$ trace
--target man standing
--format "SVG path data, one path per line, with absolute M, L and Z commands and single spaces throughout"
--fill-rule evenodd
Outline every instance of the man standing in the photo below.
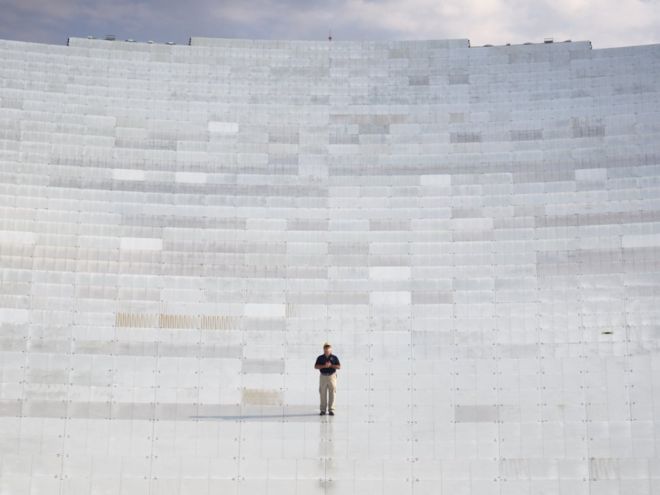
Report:
M 329 415 L 334 416 L 334 404 L 336 389 L 337 378 L 336 371 L 341 367 L 339 359 L 332 352 L 332 348 L 330 344 L 326 342 L 323 347 L 323 354 L 317 357 L 314 368 L 320 370 L 320 380 L 319 384 L 320 400 L 320 415 L 325 415 L 327 408 Z

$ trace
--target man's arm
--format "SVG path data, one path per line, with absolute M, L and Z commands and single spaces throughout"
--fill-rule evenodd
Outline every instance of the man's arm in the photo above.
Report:
M 336 363 L 338 364 L 332 364 L 332 366 L 331 367 L 337 370 L 341 368 L 341 365 L 339 359 L 335 357 Z
M 314 369 L 320 370 L 321 369 L 325 367 L 325 363 L 321 363 L 319 359 L 317 357 L 316 363 L 315 361 Z

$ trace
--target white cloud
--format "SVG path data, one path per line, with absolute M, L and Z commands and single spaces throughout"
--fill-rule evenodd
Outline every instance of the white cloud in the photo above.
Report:
M 188 3 L 172 0 L 119 0 L 115 2 L 96 0 L 0 0 L 0 37 L 20 33 L 38 32 L 41 39 L 45 36 L 44 31 L 50 29 L 53 39 L 60 42 L 68 36 L 80 33 L 101 35 L 110 33 L 142 40 L 149 39 L 187 41 L 189 36 L 203 36 L 290 39 L 324 39 L 330 27 L 336 39 L 426 39 L 469 38 L 473 46 L 485 44 L 521 43 L 527 41 L 540 42 L 545 36 L 557 39 L 591 40 L 595 48 L 653 43 L 660 43 L 660 2 L 656 0 L 540 0 L 534 1 L 508 0 L 247 0 L 240 2 L 225 0 L 194 0 Z M 76 32 L 61 32 L 72 29 Z
M 358 0 L 347 0 L 343 2 L 323 2 L 311 0 L 280 2 L 261 0 L 257 2 L 232 2 L 215 4 L 212 11 L 217 20 L 225 19 L 238 24 L 258 23 L 263 31 L 263 37 L 278 37 L 283 33 L 290 38 L 322 38 L 328 27 L 341 34 L 334 39 L 368 39 L 369 33 L 379 38 L 402 39 L 424 39 L 469 38 L 473 45 L 515 43 L 530 41 L 541 42 L 546 36 L 558 39 L 591 40 L 596 48 L 660 42 L 660 2 L 633 0 L 560 0 L 552 1 L 492 0 L 384 0 L 380 1 Z
M 375 24 L 397 33 L 399 37 L 412 39 L 469 38 L 473 45 L 486 44 L 521 43 L 527 41 L 541 41 L 544 37 L 569 38 L 579 40 L 589 39 L 598 47 L 660 42 L 660 3 L 635 0 L 559 0 L 551 2 L 531 2 L 496 0 L 448 0 L 441 2 L 430 0 L 387 1 L 378 3 L 356 0 L 348 3 L 347 16 L 361 19 L 361 24 Z

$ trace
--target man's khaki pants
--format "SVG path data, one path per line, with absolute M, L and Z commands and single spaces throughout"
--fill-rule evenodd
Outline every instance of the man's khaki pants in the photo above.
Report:
M 319 391 L 320 393 L 320 410 L 324 412 L 327 410 L 330 411 L 334 411 L 334 407 L 337 379 L 337 372 L 331 375 L 320 375 Z

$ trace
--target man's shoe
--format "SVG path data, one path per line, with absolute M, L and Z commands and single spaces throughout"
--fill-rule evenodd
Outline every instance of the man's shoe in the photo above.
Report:
M 335 415 L 334 411 L 331 411 L 330 410 L 329 415 L 334 416 Z
M 324 411 L 320 411 L 320 415 L 323 416 L 327 413 Z

